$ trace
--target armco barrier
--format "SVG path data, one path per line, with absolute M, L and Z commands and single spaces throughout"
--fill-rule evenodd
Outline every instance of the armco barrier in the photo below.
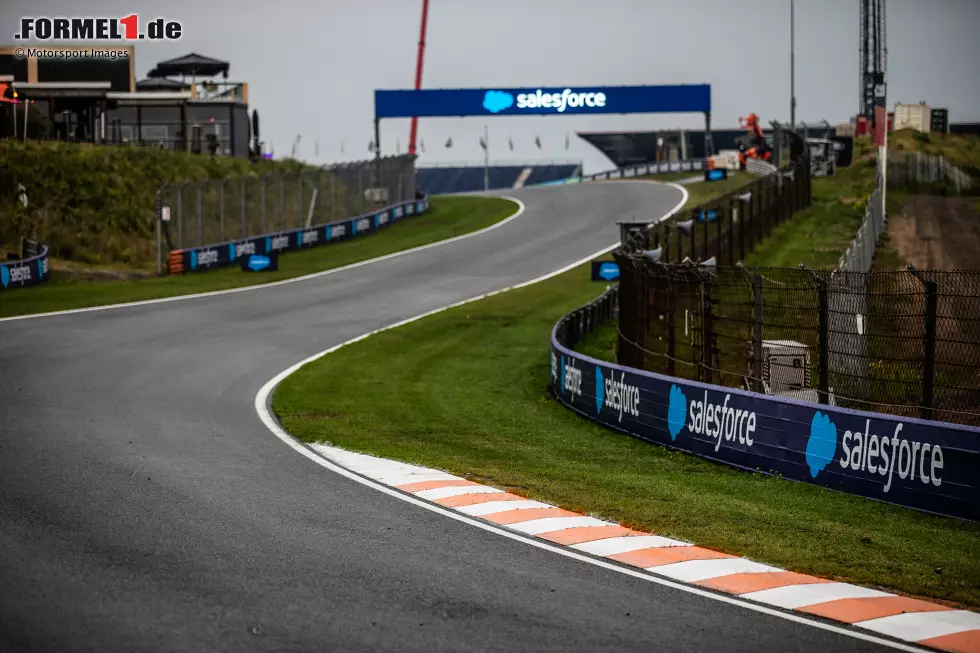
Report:
M 610 316 L 618 289 L 613 289 L 591 304 L 566 316 L 555 325 L 551 341 L 551 389 L 560 402 L 591 420 L 639 438 L 739 468 L 766 473 L 921 510 L 980 521 L 980 428 L 831 407 L 665 376 L 593 359 L 570 350 L 579 338 Z
M 306 249 L 346 240 L 381 229 L 399 220 L 425 212 L 429 207 L 429 198 L 411 200 L 392 205 L 371 213 L 325 224 L 312 225 L 307 228 L 287 230 L 244 239 L 195 248 L 170 251 L 168 271 L 172 274 L 206 270 L 235 264 L 239 257 L 255 254 L 281 253 Z
M 673 173 L 680 172 L 700 172 L 705 169 L 706 163 L 704 159 L 691 159 L 693 160 L 662 162 L 636 165 L 560 180 L 545 182 L 528 186 L 544 186 L 574 184 L 583 182 L 603 180 L 626 179 L 641 176 Z
M 39 253 L 35 256 L 13 261 L 0 262 L 0 289 L 10 289 L 28 286 L 37 285 L 49 278 L 48 247 L 42 245 Z

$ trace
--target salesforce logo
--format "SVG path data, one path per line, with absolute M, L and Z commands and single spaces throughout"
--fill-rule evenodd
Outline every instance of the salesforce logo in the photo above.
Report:
M 668 428 L 672 441 L 676 439 L 677 436 L 683 428 L 687 411 L 687 399 L 682 389 L 673 383 L 669 395 L 669 399 L 667 420 Z
M 582 107 L 601 108 L 606 107 L 607 97 L 603 92 L 577 92 L 567 88 L 559 93 L 546 93 L 539 89 L 534 93 L 524 93 L 516 95 L 516 109 L 552 109 L 561 114 L 568 108 L 578 108 Z M 515 106 L 515 98 L 510 92 L 494 90 L 489 90 L 484 94 L 483 107 L 489 112 L 495 114 Z
M 685 415 L 691 420 L 685 425 L 691 434 L 703 435 L 715 440 L 714 451 L 719 451 L 722 441 L 735 442 L 751 447 L 754 443 L 753 434 L 756 429 L 757 418 L 755 412 L 729 407 L 730 394 L 726 394 L 722 403 L 713 403 L 709 401 L 708 393 L 706 389 L 702 399 L 688 401 L 682 389 L 674 383 L 671 388 L 669 396 L 667 422 L 672 441 L 683 431 Z
M 879 436 L 871 431 L 870 419 L 866 419 L 863 432 L 859 429 L 855 431 L 846 430 L 840 442 L 842 454 L 837 462 L 842 469 L 869 475 L 877 475 L 884 479 L 883 492 L 888 493 L 891 488 L 895 472 L 903 480 L 918 480 L 925 485 L 942 486 L 941 472 L 944 466 L 944 453 L 940 446 L 910 440 L 899 436 L 905 425 L 901 423 L 896 425 L 892 436 Z M 818 411 L 813 415 L 806 451 L 806 461 L 813 479 L 836 458 L 838 429 L 829 416 Z
M 610 379 L 605 379 L 601 368 L 597 366 L 595 371 L 596 387 L 596 399 L 597 413 L 601 413 L 601 408 L 605 406 L 618 413 L 618 421 L 621 422 L 623 413 L 636 417 L 640 415 L 638 408 L 640 402 L 639 387 L 626 383 L 626 374 L 621 372 L 621 377 L 617 380 L 615 376 L 615 370 L 610 370 Z
M 488 111 L 495 114 L 507 109 L 514 105 L 514 95 L 503 91 L 488 90 L 485 94 L 483 103 L 483 107 Z
M 10 275 L 9 270 L 7 266 L 0 266 L 0 282 L 5 289 L 10 281 Z
M 576 396 L 581 396 L 582 392 L 582 371 L 575 367 L 575 360 L 572 358 L 566 368 L 565 358 L 562 356 L 561 365 L 562 388 L 570 393 L 572 402 Z
M 834 459 L 837 446 L 837 432 L 836 425 L 830 421 L 829 415 L 817 411 L 812 418 L 810 429 L 810 433 L 805 452 L 806 460 L 812 478 L 816 478 L 820 472 Z

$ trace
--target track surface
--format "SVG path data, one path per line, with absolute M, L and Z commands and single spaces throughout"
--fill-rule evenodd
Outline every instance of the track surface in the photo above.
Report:
M 871 650 L 875 645 L 624 576 L 552 554 L 433 514 L 325 471 L 272 437 L 251 408 L 257 389 L 280 370 L 329 346 L 418 313 L 546 274 L 617 241 L 616 218 L 661 216 L 681 199 L 678 190 L 653 184 L 623 183 L 514 191 L 527 204 L 525 215 L 489 233 L 351 270 L 270 289 L 78 314 L 0 323 L 0 651 L 125 651 L 378 650 L 402 651 L 697 650 Z

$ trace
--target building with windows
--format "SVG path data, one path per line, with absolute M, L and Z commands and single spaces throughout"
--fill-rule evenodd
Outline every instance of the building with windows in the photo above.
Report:
M 251 151 L 247 84 L 227 81 L 230 64 L 194 53 L 158 64 L 145 80 L 135 81 L 134 46 L 42 46 L 31 50 L 31 57 L 17 57 L 15 47 L 0 47 L 0 75 L 8 75 L 8 91 L 17 91 L 17 102 L 13 112 L 23 115 L 24 105 L 28 106 L 28 137 L 103 144 L 132 144 L 230 156 L 248 157 Z M 0 136 L 23 135 L 23 120 L 0 120 Z

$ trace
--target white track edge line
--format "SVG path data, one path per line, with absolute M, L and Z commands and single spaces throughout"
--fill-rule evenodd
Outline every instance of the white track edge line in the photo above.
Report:
M 273 282 L 220 290 L 112 304 L 4 317 L 0 317 L 1 322 L 116 309 L 201 298 L 269 288 L 316 278 L 375 263 L 483 234 L 503 226 L 522 215 L 526 209 L 524 203 L 517 198 L 506 196 L 492 196 L 518 204 L 516 211 L 502 220 L 482 229 L 426 244 L 339 267 Z
M 421 499 L 358 474 L 328 460 L 290 435 L 281 427 L 269 408 L 272 392 L 286 378 L 304 366 L 346 346 L 358 342 L 378 333 L 400 327 L 432 315 L 498 294 L 544 281 L 583 264 L 616 248 L 617 243 L 563 268 L 538 278 L 507 288 L 487 293 L 418 315 L 364 334 L 329 348 L 305 359 L 284 370 L 265 383 L 255 396 L 254 407 L 262 423 L 284 443 L 316 463 L 344 477 L 380 492 L 438 514 L 498 535 L 585 563 L 698 596 L 741 607 L 749 610 L 909 653 L 921 653 L 930 649 L 891 640 L 745 601 L 732 596 L 712 592 L 657 576 L 653 573 L 626 568 L 537 538 L 523 535 Z M 682 190 L 683 200 L 657 222 L 668 219 L 684 206 L 688 199 L 688 191 L 678 184 L 664 184 Z

